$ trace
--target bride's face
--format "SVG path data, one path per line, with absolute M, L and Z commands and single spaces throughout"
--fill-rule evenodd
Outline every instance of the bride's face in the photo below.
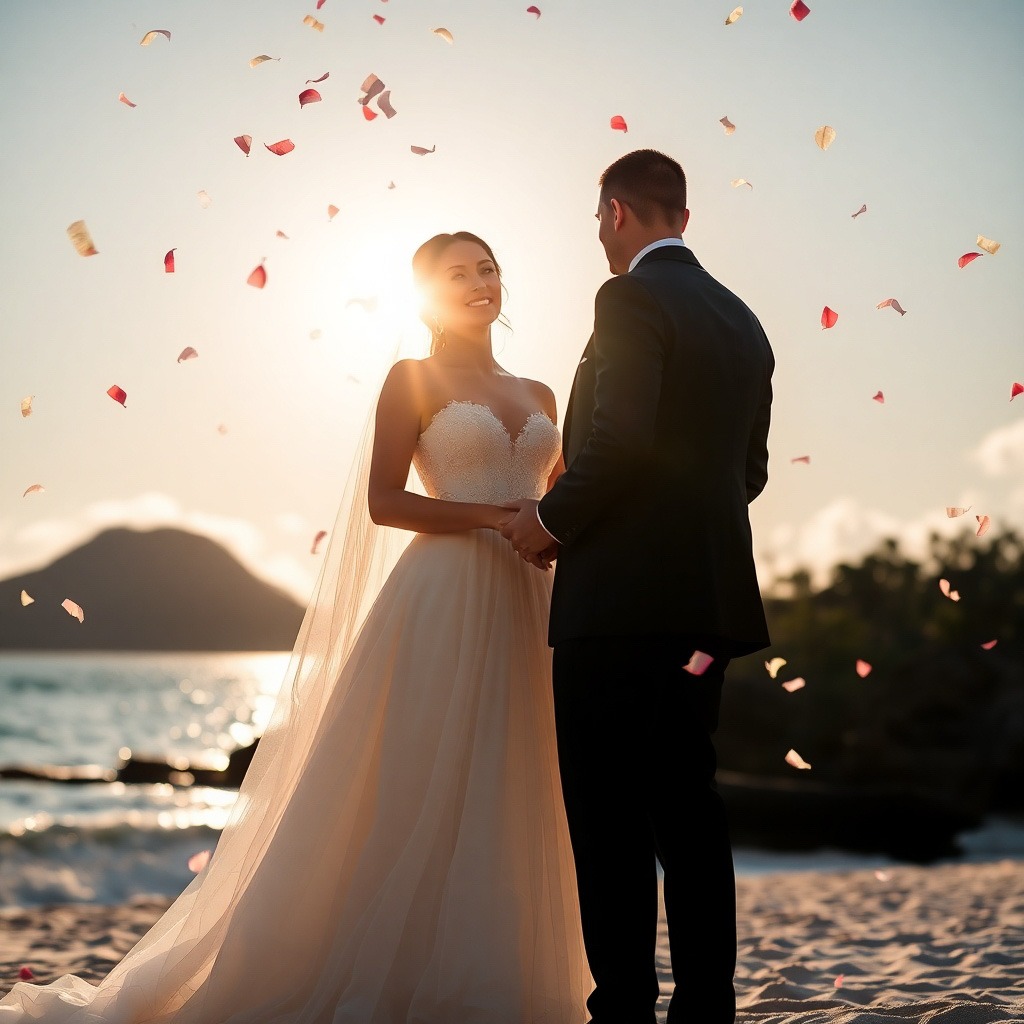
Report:
M 431 282 L 430 299 L 431 312 L 447 330 L 458 333 L 464 331 L 474 332 L 496 321 L 501 309 L 501 292 L 500 279 L 494 262 L 479 244 L 467 241 L 458 241 L 445 248 L 440 256 Z

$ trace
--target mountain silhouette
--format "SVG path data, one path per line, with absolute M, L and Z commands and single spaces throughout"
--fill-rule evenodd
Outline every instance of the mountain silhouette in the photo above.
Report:
M 0 649 L 73 650 L 291 650 L 305 610 L 289 595 L 256 577 L 214 540 L 172 527 L 141 531 L 125 528 L 107 529 L 44 568 L 0 581 Z M 85 619 L 81 622 L 61 606 L 66 598 L 81 606 Z M 24 589 L 35 601 L 23 608 L 20 595 Z

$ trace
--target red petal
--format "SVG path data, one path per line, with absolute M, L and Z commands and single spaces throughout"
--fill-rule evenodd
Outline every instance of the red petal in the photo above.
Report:
M 321 530 L 316 533 L 316 534 L 311 547 L 311 554 L 316 554 L 320 543 L 327 535 L 327 531 Z
M 838 989 L 842 987 L 844 977 L 843 973 L 836 976 L 834 983 L 834 987 Z
M 126 398 L 126 393 L 123 389 L 116 385 L 112 385 L 107 391 L 107 394 L 116 401 L 125 406 Z
M 1024 385 L 1018 382 L 1014 382 L 1011 387 L 1011 401 L 1018 395 L 1024 393 Z
M 264 144 L 266 148 L 276 155 L 284 155 L 291 152 L 295 147 L 293 142 L 289 139 L 284 139 L 272 144 Z
M 371 109 L 367 104 L 362 107 L 364 119 L 368 121 L 372 121 L 378 116 L 377 112 Z
M 32 971 L 26 964 L 20 967 L 18 974 L 19 979 L 23 981 L 30 981 L 36 979 Z
M 382 25 L 385 23 L 385 18 L 382 16 L 376 14 L 371 17 L 379 24 Z
M 624 132 L 628 132 L 628 127 L 624 118 L 620 115 L 614 115 L 610 121 L 610 127 L 614 130 L 618 130 Z
M 199 852 L 190 857 L 188 861 L 188 866 L 190 870 L 197 874 L 203 870 L 209 861 L 211 856 L 211 850 L 207 849 Z
M 826 306 L 822 310 L 821 319 L 822 329 L 828 329 L 834 326 L 838 319 L 838 313 Z
M 872 665 L 864 660 L 862 659 L 857 659 L 856 664 L 856 673 L 862 678 L 866 678 L 872 670 Z
M 541 16 L 541 12 L 539 8 L 534 5 L 530 5 L 526 10 L 527 14 L 528 13 L 534 14 L 538 19 Z
M 410 147 L 412 152 L 417 155 L 428 155 L 434 153 L 436 150 L 436 145 L 431 147 L 429 150 L 423 147 L 414 145 Z
M 170 250 L 165 254 L 164 261 L 164 268 L 166 273 L 174 273 L 175 269 L 174 257 L 175 247 Z
M 317 0 L 316 7 L 317 10 L 321 9 L 326 0 Z
M 688 663 L 684 666 L 684 670 L 693 675 L 701 676 L 714 660 L 713 656 L 695 649 Z
M 805 455 L 799 457 L 791 458 L 791 463 L 794 464 L 798 463 L 809 464 L 811 460 L 809 455 Z
M 137 106 L 137 104 L 128 99 L 124 92 L 120 92 L 118 97 L 119 101 L 128 106 L 133 108 Z
M 339 208 L 331 203 L 328 208 L 328 213 L 329 219 L 333 219 L 335 215 L 339 212 Z
M 300 108 L 308 103 L 321 101 L 322 98 L 320 94 L 317 90 L 311 88 L 302 91 L 299 95 Z
M 798 22 L 803 20 L 810 12 L 810 10 L 802 0 L 794 0 L 790 8 L 790 13 Z
M 262 289 L 266 285 L 267 275 L 262 262 L 248 275 L 247 283 L 254 287 Z
M 306 84 L 317 84 L 322 82 L 329 77 L 329 72 L 325 72 L 323 75 L 318 78 L 311 80 L 307 80 Z
M 977 258 L 984 254 L 977 252 L 969 252 L 962 255 L 958 260 L 958 265 L 961 269 L 966 266 Z
M 980 645 L 983 650 L 990 650 L 994 648 L 998 642 L 996 638 Z
M 177 358 L 177 362 L 180 363 L 189 359 L 198 357 L 198 351 L 193 347 L 189 346 L 184 348 Z
M 873 400 L 880 404 L 884 404 L 884 393 L 880 390 L 873 396 Z
M 249 155 L 252 139 L 251 135 L 241 135 L 234 138 L 234 141 L 247 157 Z

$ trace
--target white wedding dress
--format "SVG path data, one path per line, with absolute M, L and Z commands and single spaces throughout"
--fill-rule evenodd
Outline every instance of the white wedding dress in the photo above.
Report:
M 223 831 L 210 862 L 123 960 L 96 986 L 69 974 L 46 986 L 18 982 L 0 1003 L 0 1024 L 41 1020 L 58 1024 L 549 1024 L 581 1024 L 591 983 L 580 934 L 574 870 L 558 780 L 546 629 L 551 576 L 524 563 L 496 532 L 482 529 L 458 534 L 415 534 L 382 586 L 323 697 L 307 746 L 298 745 L 298 725 L 266 732 L 239 792 L 239 810 Z M 493 502 L 542 494 L 559 449 L 558 430 L 544 413 L 534 412 L 514 439 L 488 406 L 454 400 L 439 412 L 419 438 L 413 462 L 428 495 L 458 500 Z

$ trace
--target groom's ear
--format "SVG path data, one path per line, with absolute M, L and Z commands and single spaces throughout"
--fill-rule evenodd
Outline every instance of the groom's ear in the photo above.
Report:
M 625 207 L 615 198 L 609 199 L 609 206 L 612 212 L 613 226 L 616 231 L 621 229 L 624 222 L 625 214 Z
M 680 230 L 681 235 L 685 231 L 689 218 L 690 213 L 689 209 L 684 209 L 682 219 L 682 224 Z

